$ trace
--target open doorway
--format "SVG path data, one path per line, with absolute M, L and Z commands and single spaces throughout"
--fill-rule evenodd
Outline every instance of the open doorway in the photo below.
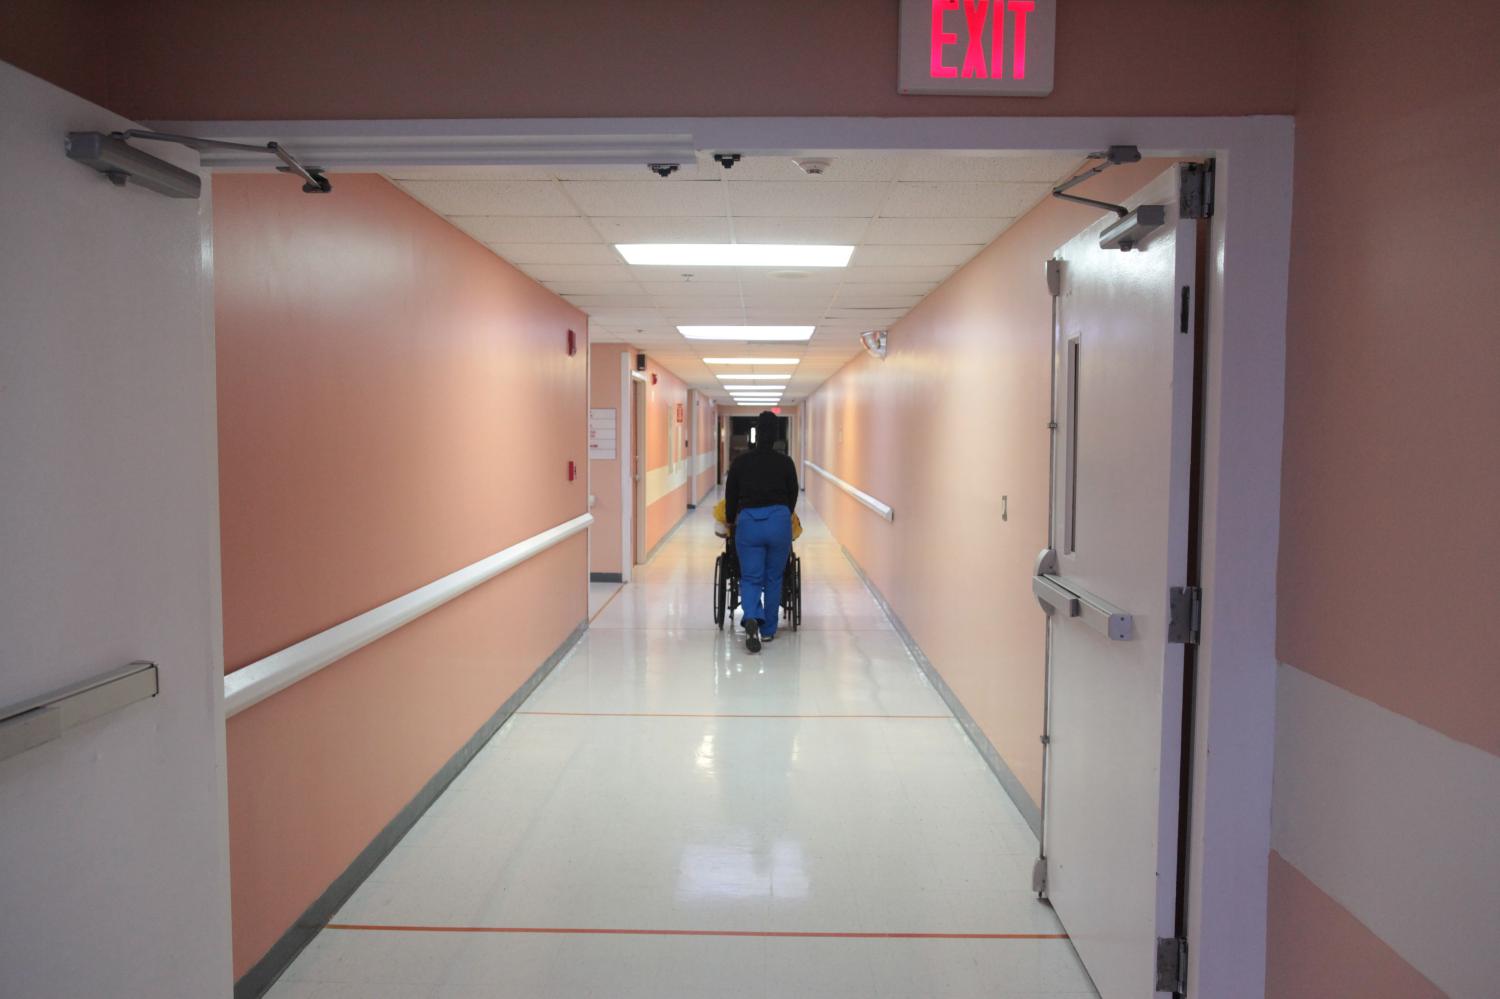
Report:
M 640 382 L 633 382 L 631 389 L 632 400 L 630 404 L 633 416 L 631 438 L 633 445 L 631 452 L 631 506 L 634 512 L 632 561 L 638 565 L 648 554 L 647 547 L 644 543 L 645 510 L 648 480 L 655 469 L 646 467 L 647 448 L 642 437 L 646 423 L 645 402 Z M 837 428 L 830 434 L 827 429 L 810 426 L 808 432 L 809 441 L 806 447 L 810 456 L 816 456 L 833 472 L 841 472 L 851 479 L 858 479 L 857 472 L 851 470 L 851 466 L 841 463 L 839 448 L 853 448 L 862 429 L 857 426 Z M 890 313 L 904 313 L 908 307 L 921 301 L 926 292 L 919 290 L 898 294 L 886 287 L 880 292 L 890 297 L 879 300 L 876 292 L 867 289 L 850 292 L 848 297 L 852 298 L 857 294 L 868 294 L 873 296 L 870 301 L 880 300 L 893 302 L 899 299 L 912 299 L 881 309 L 874 306 L 854 306 L 839 310 L 834 301 L 844 293 L 836 291 L 829 300 L 826 311 L 843 311 L 854 313 L 850 318 L 851 322 L 861 323 L 872 321 L 879 323 L 892 322 L 900 318 Z M 724 446 L 720 451 L 720 463 L 721 473 L 725 462 L 730 460 L 750 445 L 748 429 L 737 427 L 735 422 L 740 418 L 730 417 L 723 428 Z M 837 156 L 852 160 L 858 159 L 859 149 L 842 148 L 835 151 Z M 745 353 L 757 360 L 769 359 L 770 355 L 766 352 L 746 349 Z M 621 312 L 610 313 L 606 310 L 618 307 L 600 303 L 601 317 L 610 316 L 620 318 Z M 785 447 L 788 442 L 788 422 L 783 418 L 780 442 Z M 1222 148 L 1211 146 L 1200 145 L 1194 146 L 1184 141 L 1168 148 Z M 774 372 L 755 365 L 754 374 L 765 375 L 769 381 Z M 932 474 L 933 468 L 912 469 L 910 474 Z M 708 295 L 713 293 L 700 291 L 701 283 L 691 291 L 692 295 Z M 807 365 L 806 371 L 813 370 L 810 354 L 800 362 Z M 705 390 L 718 387 L 714 382 L 704 382 Z M 741 164 L 746 167 L 753 167 L 757 165 L 752 159 Z M 810 388 L 793 387 L 789 392 L 799 391 L 808 392 Z M 726 381 L 719 372 L 709 369 L 714 376 Z M 881 284 L 892 285 L 897 283 L 893 277 Z M 1226 237 L 1220 231 L 1214 238 L 1223 241 Z M 794 374 L 787 381 L 791 385 L 798 376 Z M 660 318 L 665 318 L 668 312 L 663 307 Z M 845 324 L 842 328 L 847 331 L 852 329 L 852 325 Z M 702 362 L 703 352 L 698 352 L 695 356 Z M 976 154 L 971 150 L 965 154 L 971 158 Z M 670 485 L 671 466 L 667 466 L 669 470 L 667 476 Z M 1065 154 L 1078 160 L 1077 153 Z M 925 283 L 913 281 L 908 283 L 914 286 Z M 899 190 L 900 181 L 895 181 L 893 185 Z M 932 183 L 929 181 L 914 181 L 911 183 Z M 870 265 L 875 266 L 908 266 L 904 265 Z M 1217 280 L 1223 281 L 1223 275 L 1219 275 Z M 846 361 L 850 355 L 846 355 L 841 359 Z M 830 322 L 830 328 L 838 326 Z M 909 265 L 936 267 L 930 265 Z M 637 330 L 638 335 L 646 335 Z M 811 426 L 811 413 L 808 422 Z M 620 311 L 626 306 L 619 306 Z
M 730 465 L 741 455 L 759 445 L 757 438 L 757 416 L 728 416 L 727 420 L 729 425 L 729 436 L 728 458 Z M 779 429 L 776 437 L 770 444 L 771 448 L 783 454 L 789 453 L 789 418 L 781 415 L 777 421 Z

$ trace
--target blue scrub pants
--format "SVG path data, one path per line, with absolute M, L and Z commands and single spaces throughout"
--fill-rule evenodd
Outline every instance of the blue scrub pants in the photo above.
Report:
M 791 512 L 785 505 L 743 509 L 737 515 L 734 534 L 741 575 L 741 603 L 744 620 L 759 620 L 761 636 L 773 636 L 777 629 L 784 573 L 789 558 L 792 541 Z

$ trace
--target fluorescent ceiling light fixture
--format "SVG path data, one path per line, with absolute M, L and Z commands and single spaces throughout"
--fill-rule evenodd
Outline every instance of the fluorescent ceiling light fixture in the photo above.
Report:
M 640 244 L 616 244 L 616 248 L 630 265 L 781 267 L 847 267 L 854 248 L 850 245 L 783 244 L 703 244 L 644 243 Z
M 794 358 L 767 358 L 745 357 L 709 357 L 703 359 L 705 364 L 718 365 L 757 366 L 794 366 L 800 363 L 800 359 Z
M 696 340 L 773 341 L 791 342 L 796 341 L 808 341 L 812 337 L 815 327 L 811 325 L 802 326 L 786 325 L 680 325 L 676 328 L 686 338 Z
M 720 373 L 717 377 L 723 381 L 787 381 L 793 376 L 789 373 L 781 374 L 730 373 Z

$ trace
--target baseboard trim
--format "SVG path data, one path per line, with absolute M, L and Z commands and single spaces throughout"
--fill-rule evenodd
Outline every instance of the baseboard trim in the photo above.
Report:
M 462 770 L 563 658 L 570 652 L 588 629 L 588 622 L 584 620 L 533 673 L 465 743 L 377 835 L 252 968 L 234 984 L 233 999 L 261 999 L 298 956 Z
M 889 603 L 848 549 L 840 545 L 842 552 L 877 603 L 890 620 L 909 652 L 957 719 L 1033 832 L 1041 837 L 1041 812 L 1012 770 L 912 636 Z
M 589 576 L 589 582 L 619 583 L 623 583 L 623 574 L 619 572 L 591 572 Z

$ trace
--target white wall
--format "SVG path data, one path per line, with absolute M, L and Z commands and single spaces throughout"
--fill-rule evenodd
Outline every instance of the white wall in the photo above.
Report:
M 115 189 L 101 175 L 64 157 L 66 131 L 124 129 L 128 122 L 0 63 L 0 210 L 5 236 L 0 263 L 0 590 L 0 706 L 20 702 L 139 658 L 157 662 L 161 694 L 101 718 L 0 764 L 0 993 L 8 999 L 111 997 L 119 999 L 206 999 L 230 992 L 227 826 L 223 739 L 213 347 L 209 296 L 208 197 L 176 201 L 137 188 Z M 195 155 L 171 148 L 162 153 L 184 166 L 196 165 Z

